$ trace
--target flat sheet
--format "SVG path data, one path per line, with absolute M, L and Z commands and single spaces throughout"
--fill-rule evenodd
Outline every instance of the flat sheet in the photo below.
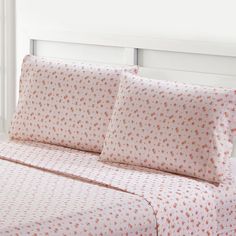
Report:
M 236 199 L 236 193 L 235 184 L 230 176 L 226 179 L 225 183 L 218 186 L 198 180 L 138 167 L 134 167 L 118 164 L 114 165 L 103 163 L 98 161 L 98 155 L 54 146 L 29 142 L 6 142 L 0 144 L 0 156 L 6 159 L 22 163 L 65 175 L 91 181 L 134 194 L 143 198 L 150 204 L 154 211 L 156 216 L 158 227 L 158 235 L 182 235 L 224 235 L 228 233 L 227 235 L 235 235 L 236 231 L 235 227 L 236 223 L 236 209 L 232 207 L 230 209 L 227 207 L 223 208 L 222 206 L 227 205 L 226 199 Z M 233 207 L 235 202 L 232 202 Z
M 73 179 L 61 176 L 7 161 L 0 160 L 0 235 L 4 236 L 49 235 L 62 236 L 76 235 L 81 236 L 108 235 L 156 235 L 156 220 L 152 209 L 146 201 L 139 197 L 131 194 L 86 183 Z

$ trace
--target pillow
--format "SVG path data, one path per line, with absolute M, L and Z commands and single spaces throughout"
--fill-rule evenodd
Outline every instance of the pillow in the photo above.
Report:
M 236 157 L 232 157 L 234 158 L 230 158 L 232 174 L 233 174 L 234 178 L 236 178 Z
M 232 151 L 232 121 L 234 117 L 236 101 L 234 90 L 193 85 L 174 82 L 148 79 L 129 74 L 125 74 L 121 80 L 120 86 L 111 121 L 107 132 L 103 150 L 100 159 L 104 161 L 116 162 L 141 166 L 198 178 L 214 182 L 221 182 L 224 178 L 224 171 L 227 167 L 227 163 Z
M 110 120 L 119 86 L 120 76 L 123 70 L 133 73 L 137 73 L 137 66 L 128 66 L 124 67 L 84 63 L 73 63 L 33 56 L 26 56 L 23 61 L 20 85 L 20 95 L 17 110 L 12 121 L 10 132 L 10 138 L 14 139 L 35 141 L 59 145 L 82 150 L 97 152 L 101 152 L 107 128 Z

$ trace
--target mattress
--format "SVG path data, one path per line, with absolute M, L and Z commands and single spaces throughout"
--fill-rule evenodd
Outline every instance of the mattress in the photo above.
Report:
M 199 180 L 153 170 L 132 166 L 128 166 L 120 164 L 111 164 L 98 161 L 99 155 L 50 145 L 28 142 L 9 142 L 2 142 L 0 146 L 0 154 L 2 161 L 7 160 L 11 165 L 23 168 L 21 164 L 25 165 L 24 168 L 30 168 L 35 171 L 43 171 L 43 176 L 45 173 L 62 178 L 73 180 L 78 185 L 85 185 L 84 181 L 90 182 L 89 192 L 93 195 L 97 195 L 101 189 L 112 191 L 123 196 L 123 204 L 120 209 L 126 209 L 125 202 L 129 202 L 126 197 L 131 196 L 142 200 L 143 208 L 148 203 L 148 211 L 147 216 L 152 215 L 150 227 L 146 226 L 146 222 L 135 232 L 141 232 L 148 228 L 152 234 L 155 227 L 154 221 L 157 225 L 156 230 L 159 235 L 227 235 L 236 235 L 236 186 L 230 174 L 223 184 L 218 186 Z M 98 196 L 98 205 L 104 200 Z M 11 204 L 5 200 L 6 208 Z M 34 184 L 28 185 L 28 189 L 33 188 Z M 87 196 L 85 192 L 80 198 Z M 44 223 L 40 223 L 40 230 Z M 64 212 L 62 209 L 61 213 L 63 216 Z M 130 202 L 135 201 L 131 198 Z M 77 210 L 79 213 L 80 207 Z M 106 198 L 108 204 L 110 203 Z M 145 233 L 142 235 L 149 235 Z M 109 206 L 112 207 L 113 203 Z

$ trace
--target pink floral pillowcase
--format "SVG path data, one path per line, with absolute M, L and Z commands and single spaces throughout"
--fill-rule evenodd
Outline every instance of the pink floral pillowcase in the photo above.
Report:
M 72 63 L 58 60 L 42 58 L 33 56 L 26 56 L 23 61 L 21 78 L 20 83 L 20 93 L 18 107 L 13 119 L 10 131 L 10 138 L 14 139 L 35 141 L 59 145 L 88 151 L 101 152 L 107 129 L 110 120 L 119 86 L 120 76 L 124 71 L 136 74 L 138 68 L 135 66 L 128 66 L 124 67 L 118 66 L 113 66 L 85 63 Z
M 220 183 L 224 180 L 224 173 L 228 166 L 228 162 L 233 148 L 232 139 L 235 123 L 235 117 L 236 95 L 234 90 L 229 89 L 217 88 L 164 81 L 147 79 L 126 73 L 122 78 L 113 113 L 106 137 L 103 150 L 100 159 L 104 161 L 116 162 L 141 166 L 198 178 L 212 182 Z

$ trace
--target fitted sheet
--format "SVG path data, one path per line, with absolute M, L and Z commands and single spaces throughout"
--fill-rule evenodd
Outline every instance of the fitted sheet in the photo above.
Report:
M 158 235 L 200 235 L 227 235 L 235 235 L 236 215 L 235 203 L 236 195 L 235 183 L 233 181 L 231 176 L 229 175 L 224 184 L 217 186 L 203 181 L 162 172 L 143 168 L 118 164 L 111 164 L 98 161 L 99 155 L 43 144 L 28 142 L 14 142 L 5 142 L 0 144 L 0 154 L 1 158 L 50 171 L 59 174 L 70 177 L 77 178 L 99 184 L 135 195 L 140 197 L 148 202 L 153 210 L 156 217 L 158 230 Z

